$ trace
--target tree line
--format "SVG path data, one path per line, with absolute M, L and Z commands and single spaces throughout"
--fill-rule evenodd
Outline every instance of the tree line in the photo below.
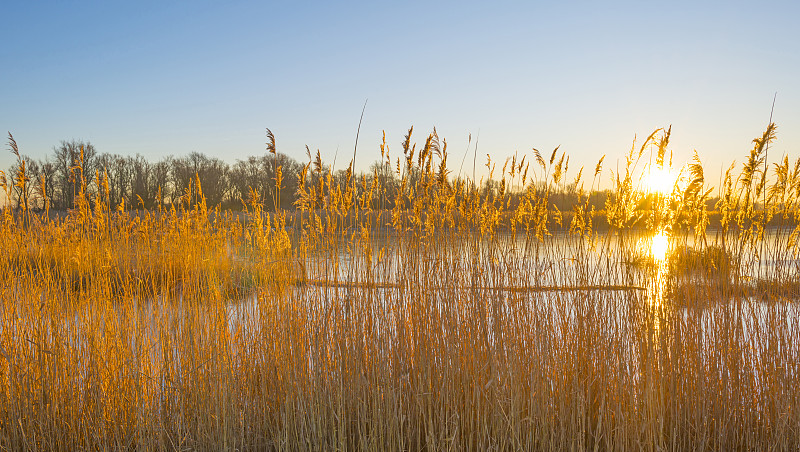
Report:
M 208 205 L 239 210 L 257 192 L 265 210 L 274 210 L 277 202 L 282 209 L 294 209 L 302 173 L 305 168 L 308 175 L 304 183 L 308 185 L 317 184 L 320 178 L 330 178 L 329 183 L 342 186 L 354 182 L 358 191 L 377 183 L 381 196 L 373 201 L 375 208 L 389 209 L 394 207 L 396 194 L 402 175 L 398 173 L 399 161 L 396 166 L 388 157 L 372 163 L 368 171 L 353 175 L 350 168 L 334 171 L 323 162 L 319 150 L 314 157 L 307 147 L 308 162 L 304 164 L 281 152 L 271 151 L 259 156 L 251 156 L 231 164 L 195 151 L 184 157 L 167 156 L 155 162 L 149 161 L 141 155 L 127 156 L 99 152 L 91 142 L 79 140 L 61 141 L 46 158 L 36 159 L 20 153 L 13 138 L 9 133 L 9 146 L 17 161 L 0 178 L 12 209 L 48 210 L 74 209 L 77 195 L 84 189 L 89 195 L 106 191 L 110 208 L 150 209 L 198 201 L 198 184 Z M 554 190 L 552 200 L 558 208 L 568 211 L 578 198 L 576 187 L 572 185 Z M 480 190 L 484 192 L 497 190 L 500 182 L 490 179 L 482 181 Z M 592 203 L 601 209 L 605 199 L 604 192 L 591 193 Z M 520 190 L 541 190 L 543 181 L 532 181 L 525 187 L 516 187 Z M 280 180 L 280 190 L 276 190 L 276 179 Z
M 175 204 L 189 196 L 197 196 L 199 184 L 208 205 L 235 208 L 242 206 L 242 200 L 247 199 L 251 189 L 261 194 L 268 210 L 274 208 L 275 197 L 265 196 L 273 190 L 276 168 L 281 168 L 283 175 L 280 205 L 291 206 L 302 164 L 282 153 L 254 156 L 229 164 L 220 159 L 197 152 L 181 157 L 169 156 L 155 162 L 149 161 L 141 155 L 127 156 L 99 152 L 92 143 L 76 140 L 62 141 L 43 160 L 20 154 L 14 141 L 10 137 L 9 144 L 17 160 L 3 177 L 11 207 L 16 209 L 25 207 L 34 210 L 50 209 L 63 210 L 74 208 L 77 195 L 83 186 L 89 194 L 107 190 L 111 208 L 150 209 Z

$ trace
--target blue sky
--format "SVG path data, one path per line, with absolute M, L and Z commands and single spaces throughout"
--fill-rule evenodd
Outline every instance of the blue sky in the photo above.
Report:
M 264 152 L 267 126 L 276 134 L 278 150 L 304 161 L 306 144 L 331 162 L 338 148 L 337 168 L 351 157 L 361 107 L 368 98 L 359 144 L 358 169 L 364 169 L 377 158 L 383 129 L 393 157 L 399 156 L 402 137 L 412 124 L 419 142 L 434 128 L 448 141 L 451 166 L 459 166 L 470 133 L 479 139 L 479 165 L 489 152 L 496 160 L 537 147 L 546 153 L 559 144 L 575 161 L 592 167 L 602 153 L 611 167 L 623 157 L 635 135 L 643 138 L 656 128 L 672 125 L 675 159 L 686 162 L 696 148 L 714 185 L 720 168 L 742 158 L 766 126 L 774 93 L 778 92 L 774 119 L 780 129 L 770 155 L 800 156 L 800 37 L 796 23 L 800 10 L 795 2 L 485 2 L 372 2 L 335 4 L 331 2 L 60 2 L 5 3 L 0 50 L 0 129 L 13 133 L 23 153 L 42 159 L 61 140 L 88 139 L 102 152 L 143 155 L 151 159 L 199 151 L 231 162 Z M 0 168 L 9 168 L 13 157 L 3 145 Z

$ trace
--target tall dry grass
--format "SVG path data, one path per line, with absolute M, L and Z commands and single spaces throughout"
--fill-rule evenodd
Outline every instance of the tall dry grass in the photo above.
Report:
M 384 142 L 381 157 L 396 169 L 400 183 L 391 187 L 352 174 L 340 185 L 319 158 L 304 168 L 297 214 L 263 212 L 258 192 L 247 201 L 246 220 L 206 206 L 199 184 L 170 210 L 147 212 L 110 211 L 103 174 L 96 190 L 79 187 L 78 206 L 64 219 L 4 209 L 0 229 L 4 252 L 0 254 L 0 448 L 14 450 L 139 449 L 483 450 L 487 449 L 576 450 L 799 449 L 800 445 L 798 258 L 800 162 L 778 161 L 769 178 L 763 169 L 764 148 L 776 135 L 771 124 L 738 172 L 732 166 L 720 189 L 721 228 L 707 231 L 709 190 L 698 158 L 686 167 L 671 193 L 646 193 L 641 175 L 668 162 L 669 131 L 658 130 L 626 155 L 624 168 L 613 173 L 614 191 L 603 213 L 592 210 L 587 195 L 600 184 L 603 158 L 589 177 L 569 169 L 569 157 L 558 151 L 487 163 L 495 186 L 450 177 L 446 144 L 434 133 L 417 149 L 409 133 L 395 162 Z M 570 216 L 554 209 L 549 197 L 573 183 L 581 195 Z M 648 242 L 655 232 L 671 237 L 668 257 L 650 256 Z M 4 188 L 30 182 L 18 173 L 10 184 L 3 173 Z M 282 171 L 276 171 L 272 195 L 279 199 Z M 388 189 L 396 190 L 394 207 L 384 204 Z M 601 230 L 594 226 L 602 216 L 610 228 Z

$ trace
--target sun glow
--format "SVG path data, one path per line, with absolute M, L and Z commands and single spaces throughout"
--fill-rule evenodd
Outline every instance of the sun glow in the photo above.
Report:
M 671 194 L 677 179 L 677 175 L 669 168 L 665 168 L 661 166 L 657 166 L 655 167 L 651 167 L 646 179 L 647 186 L 650 192 L 655 193 L 659 193 L 665 195 Z
M 669 246 L 669 238 L 664 232 L 660 232 L 652 237 L 651 248 L 651 253 L 653 257 L 656 261 L 662 261 L 666 258 Z

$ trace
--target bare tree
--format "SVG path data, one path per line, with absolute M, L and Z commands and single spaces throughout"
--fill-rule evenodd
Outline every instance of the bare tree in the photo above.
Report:
M 73 208 L 75 197 L 83 183 L 89 188 L 94 179 L 97 167 L 96 150 L 90 142 L 72 140 L 62 142 L 54 148 L 55 182 L 55 192 L 53 196 L 55 208 Z
M 142 156 L 138 154 L 136 156 L 128 159 L 132 174 L 131 197 L 131 204 L 137 208 L 151 208 L 155 199 L 157 188 L 152 177 L 151 164 Z
M 127 158 L 116 154 L 104 154 L 99 155 L 97 162 L 97 166 L 99 171 L 108 177 L 109 203 L 111 208 L 117 208 L 123 201 L 128 202 L 130 195 L 130 190 L 131 170 Z
M 202 191 L 208 205 L 212 206 L 220 204 L 226 200 L 229 190 L 228 165 L 216 158 L 210 158 L 200 153 L 194 152 L 186 157 L 172 160 L 172 182 L 177 193 L 181 194 L 188 193 L 193 196 L 189 201 L 193 203 L 199 201 L 196 183 L 199 180 Z
M 172 190 L 169 184 L 169 172 L 172 161 L 172 157 L 168 157 L 151 166 L 151 182 L 156 191 L 153 200 L 156 207 L 164 204 Z
M 271 187 L 268 175 L 268 160 L 265 156 L 261 157 L 250 156 L 247 160 L 239 160 L 232 166 L 230 171 L 231 189 L 232 189 L 231 196 L 235 201 L 247 201 L 251 189 L 260 194 L 262 198 L 267 194 Z

